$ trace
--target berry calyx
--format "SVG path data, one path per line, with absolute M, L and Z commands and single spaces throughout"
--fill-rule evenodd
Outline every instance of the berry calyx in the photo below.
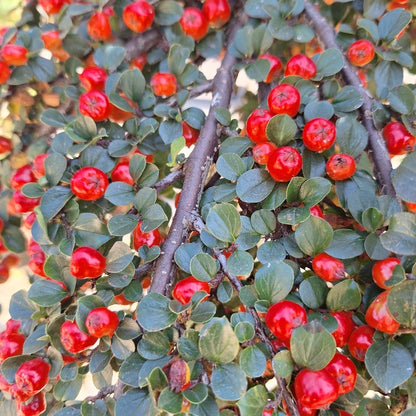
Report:
M 347 154 L 333 154 L 328 160 L 326 164 L 326 171 L 329 177 L 335 181 L 344 180 L 350 178 L 354 174 L 356 169 L 356 165 L 355 161 L 353 157 Z
M 336 129 L 334 123 L 326 119 L 322 118 L 316 118 L 308 121 L 305 125 L 302 134 L 302 136 L 305 147 L 312 151 L 317 152 L 322 152 L 328 149 L 332 146 L 335 141 L 336 135 Z
M 93 167 L 84 167 L 77 171 L 73 176 L 71 180 L 70 185 L 72 192 L 78 197 L 83 200 L 93 201 L 101 198 L 104 194 L 109 184 L 107 176 L 104 172 L 97 168 Z
M 296 87 L 289 84 L 280 84 L 272 89 L 268 96 L 268 106 L 270 110 L 273 114 L 286 114 L 293 118 L 296 115 L 300 107 L 301 97 L 299 92 Z
M 148 29 L 151 25 L 153 21 L 155 15 L 154 10 L 151 4 L 144 0 L 138 0 L 133 3 L 129 4 L 124 8 L 123 13 L 123 20 L 127 27 L 134 32 L 139 33 L 143 32 Z
M 289 61 L 287 62 L 284 75 L 287 76 L 294 75 L 299 76 L 305 79 L 311 79 L 316 75 L 317 69 L 314 61 L 305 55 L 301 54 L 297 54 L 289 59 Z
M 270 154 L 267 163 L 267 169 L 274 180 L 278 182 L 287 182 L 294 177 L 299 173 L 302 167 L 302 158 L 299 152 L 295 148 L 288 146 L 284 146 L 277 149 Z
M 90 335 L 99 338 L 106 336 L 112 337 L 115 330 L 116 330 L 119 323 L 119 319 L 117 313 L 114 312 L 105 307 L 99 307 L 90 311 L 86 318 L 85 325 Z
M 343 262 L 325 253 L 319 253 L 312 261 L 312 267 L 315 273 L 321 278 L 326 281 L 331 282 L 335 282 L 345 277 L 345 270 Z
M 109 117 L 111 110 L 111 106 L 107 96 L 103 91 L 92 90 L 85 93 L 80 96 L 79 101 L 79 110 L 82 115 L 91 117 L 95 121 L 101 121 L 105 120 Z
M 339 395 L 348 393 L 354 389 L 355 384 L 357 377 L 357 369 L 354 364 L 352 360 L 343 354 L 336 352 L 334 356 L 327 366 L 323 369 L 326 371 L 338 382 L 338 393 Z
M 190 276 L 183 279 L 176 283 L 176 284 L 171 295 L 183 305 L 189 303 L 194 293 L 198 291 L 203 291 L 209 294 L 210 292 L 210 288 L 208 283 L 197 280 L 194 276 Z

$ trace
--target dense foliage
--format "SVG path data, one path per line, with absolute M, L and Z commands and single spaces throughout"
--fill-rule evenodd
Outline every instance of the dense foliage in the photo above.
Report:
M 416 87 L 403 79 L 414 71 L 416 39 L 412 15 L 416 8 L 406 1 L 292 0 L 27 0 L 13 14 L 21 14 L 16 26 L 1 29 L 0 70 L 1 115 L 0 277 L 3 282 L 20 261 L 26 261 L 31 284 L 11 297 L 7 327 L 0 335 L 0 415 L 101 416 L 111 415 L 278 416 L 416 415 L 416 381 L 414 362 L 416 350 L 416 152 Z M 244 73 L 258 84 L 257 95 L 236 84 L 237 74 Z M 90 374 L 97 391 L 90 397 L 79 394 Z M 209 63 L 220 66 L 211 80 L 204 71 Z M 200 97 L 211 93 L 208 111 Z

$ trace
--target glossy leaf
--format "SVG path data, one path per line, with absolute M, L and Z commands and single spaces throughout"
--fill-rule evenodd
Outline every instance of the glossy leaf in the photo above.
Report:
M 315 256 L 321 252 L 328 248 L 333 238 L 333 231 L 331 226 L 324 220 L 315 216 L 311 216 L 310 218 L 300 224 L 295 231 L 295 236 L 296 242 L 302 251 L 311 256 Z
M 236 363 L 229 363 L 228 364 L 218 365 L 214 370 L 211 377 L 211 387 L 216 397 L 222 400 L 233 401 L 240 399 L 246 391 L 247 387 L 247 380 L 243 371 Z
M 209 210 L 206 220 L 206 226 L 209 232 L 217 239 L 224 242 L 234 242 L 241 230 L 241 220 L 238 212 L 234 206 L 226 203 L 216 205 Z
M 267 125 L 266 133 L 269 140 L 273 142 L 278 146 L 283 146 L 287 144 L 294 139 L 297 131 L 297 127 L 295 121 L 290 117 L 286 114 L 279 114 L 271 118 Z

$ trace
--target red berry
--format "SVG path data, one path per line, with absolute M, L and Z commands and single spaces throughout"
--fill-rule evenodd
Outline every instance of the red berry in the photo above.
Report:
M 317 118 L 310 120 L 305 124 L 302 135 L 304 144 L 306 148 L 315 152 L 320 152 L 324 151 L 328 149 L 332 146 L 335 141 L 336 135 L 336 129 L 334 124 L 330 121 L 326 119 L 322 118 Z
M 39 5 L 44 9 L 47 14 L 54 14 L 59 13 L 59 12 L 65 3 L 69 3 L 70 0 L 39 0 Z
M 9 383 L 8 382 L 4 376 L 0 373 L 0 389 L 2 392 L 6 392 L 9 393 L 11 388 L 14 385 Z
M 182 134 L 185 138 L 186 146 L 189 147 L 194 144 L 195 144 L 199 136 L 199 130 L 196 129 L 192 127 L 184 121 L 182 121 Z
M 7 63 L 2 60 L 0 60 L 0 85 L 6 83 L 10 77 L 12 71 L 11 70 L 7 64 Z
M 70 264 L 70 271 L 73 276 L 79 279 L 90 278 L 95 278 L 100 277 L 103 273 L 105 269 L 106 265 L 106 260 L 104 256 L 99 252 L 95 249 L 91 247 L 78 247 L 72 254 Z
M 177 87 L 176 78 L 173 74 L 169 73 L 160 73 L 160 72 L 153 75 L 151 79 L 150 84 L 154 94 L 157 96 L 168 97 L 175 94 Z
M 253 147 L 252 152 L 253 158 L 255 162 L 262 165 L 267 164 L 268 161 L 271 153 L 277 149 L 276 145 L 274 143 L 270 142 L 263 142 L 257 144 Z
M 312 261 L 312 267 L 315 273 L 324 280 L 330 282 L 335 282 L 345 277 L 345 271 L 343 262 L 325 253 L 319 253 Z
M 176 283 L 176 284 L 171 295 L 183 305 L 189 303 L 194 293 L 198 291 L 203 291 L 209 294 L 210 292 L 210 288 L 208 283 L 197 280 L 194 276 L 190 276 L 183 279 Z
M 139 222 L 135 229 L 134 229 L 132 234 L 133 240 L 133 246 L 137 252 L 141 246 L 146 245 L 150 248 L 154 245 L 160 245 L 162 241 L 162 238 L 158 229 L 148 232 L 142 232 L 141 227 L 142 222 Z
M 273 113 L 272 113 L 266 109 L 255 109 L 250 115 L 247 119 L 246 124 L 247 135 L 253 142 L 258 143 L 267 142 L 268 140 L 266 133 L 266 128 L 269 121 L 273 116 Z
M 70 183 L 71 189 L 74 194 L 78 197 L 83 200 L 87 200 L 92 201 L 101 198 L 104 194 L 109 184 L 107 176 L 104 172 L 97 168 L 93 167 L 84 167 L 77 171 L 73 176 Z
M 207 18 L 204 13 L 200 10 L 192 7 L 184 8 L 184 12 L 182 16 L 179 21 L 183 31 L 186 35 L 191 37 L 195 40 L 198 41 L 205 37 L 208 31 L 208 27 L 209 23 Z
M 277 57 L 273 55 L 269 54 L 263 54 L 258 57 L 258 59 L 265 59 L 269 61 L 270 65 L 270 69 L 265 79 L 264 80 L 265 83 L 270 83 L 275 80 L 278 79 L 276 78 L 280 75 L 283 66 L 281 60 Z
M 317 70 L 316 66 L 313 60 L 306 56 L 302 54 L 298 54 L 289 59 L 287 63 L 284 75 L 286 76 L 295 75 L 307 79 L 313 78 L 316 74 Z
M 42 414 L 46 409 L 47 405 L 45 397 L 45 393 L 41 391 L 32 397 L 31 401 L 25 404 L 18 402 L 16 403 L 17 407 L 17 416 L 38 416 Z
M 47 276 L 45 272 L 44 271 L 44 266 L 46 259 L 46 257 L 43 251 L 39 251 L 31 255 L 28 264 L 29 269 L 34 273 L 38 275 L 46 278 Z
M 49 378 L 49 372 L 52 366 L 40 358 L 34 358 L 33 360 L 27 361 L 20 365 L 15 375 L 15 381 L 18 388 L 22 391 L 24 391 L 31 395 L 36 394 L 44 388 L 48 382 Z
M 348 393 L 354 389 L 355 384 L 357 376 L 357 370 L 352 360 L 343 354 L 336 352 L 334 356 L 327 366 L 323 369 L 326 371 L 337 381 L 339 386 L 338 391 L 339 395 Z
M 4 61 L 7 65 L 11 65 L 20 66 L 26 64 L 28 60 L 27 54 L 28 52 L 26 48 L 22 46 L 14 44 L 5 44 L 1 49 L 1 56 Z
M 104 12 L 95 12 L 90 18 L 87 24 L 87 30 L 90 37 L 94 40 L 104 41 L 109 39 L 111 36 L 111 27 L 110 23 L 109 18 Z
M 344 180 L 350 178 L 355 172 L 356 168 L 356 164 L 354 158 L 347 154 L 333 154 L 329 159 L 326 164 L 326 171 L 329 177 L 335 181 Z
M 23 354 L 23 345 L 26 339 L 24 335 L 17 332 L 8 332 L 7 330 L 0 333 L 0 363 L 4 361 L 5 359 L 14 356 Z
M 10 152 L 12 148 L 12 144 L 11 140 L 6 138 L 2 136 L 0 136 L 0 155 L 3 155 Z M 0 79 L 2 70 L 1 69 L 1 65 L 0 66 Z M 1 62 L 0 63 L 1 64 Z
M 65 321 L 61 327 L 60 332 L 60 340 L 65 350 L 71 353 L 78 353 L 83 351 L 89 347 L 95 344 L 97 338 L 90 335 L 85 334 L 80 330 L 75 322 Z
M 119 181 L 124 182 L 130 185 L 134 185 L 134 181 L 130 173 L 129 168 L 129 162 L 119 162 L 115 167 L 111 174 L 111 180 L 114 181 Z
M 384 291 L 378 295 L 368 307 L 365 316 L 366 322 L 372 327 L 382 332 L 390 334 L 394 333 L 399 329 L 400 325 L 392 316 L 388 309 L 387 303 L 388 291 Z
M 389 289 L 392 288 L 384 283 L 389 280 L 392 276 L 395 267 L 401 263 L 400 259 L 394 257 L 390 257 L 376 262 L 375 263 L 372 268 L 372 276 L 375 283 L 380 287 L 384 289 Z
M 142 71 L 147 61 L 147 55 L 145 54 L 139 56 L 134 58 L 131 62 L 131 65 L 136 68 L 137 68 L 141 71 Z
M 294 387 L 296 396 L 301 405 L 313 409 L 319 409 L 328 408 L 330 404 L 336 400 L 338 396 L 338 383 L 329 373 L 324 370 L 314 371 L 307 369 L 303 369 L 295 376 Z
M 265 323 L 269 330 L 278 338 L 285 341 L 289 341 L 294 328 L 303 325 L 307 323 L 307 317 L 305 309 L 302 306 L 295 302 L 287 300 L 283 300 L 271 306 L 265 316 Z
M 99 338 L 106 336 L 112 337 L 115 330 L 116 330 L 119 323 L 119 319 L 117 313 L 112 311 L 105 307 L 99 307 L 90 311 L 86 318 L 85 325 L 90 335 Z
M 10 275 L 10 269 L 8 265 L 3 262 L 1 263 L 0 264 L 0 284 L 6 282 L 8 279 Z
M 123 13 L 123 20 L 127 27 L 133 31 L 139 33 L 143 32 L 148 29 L 151 25 L 153 21 L 155 13 L 153 7 L 147 1 L 143 0 L 138 0 L 133 3 L 129 4 L 124 8 Z
M 20 189 L 27 183 L 34 182 L 38 181 L 37 180 L 33 172 L 33 167 L 29 164 L 27 164 L 23 166 L 19 168 L 18 168 L 11 178 L 10 180 L 10 184 L 13 189 Z
M 86 67 L 83 71 L 79 76 L 80 84 L 88 91 L 97 90 L 101 91 L 104 90 L 107 77 L 107 72 L 103 69 L 99 67 Z
M 36 156 L 33 161 L 33 174 L 36 179 L 38 179 L 44 176 L 45 176 L 45 165 L 44 167 L 45 159 L 51 154 L 45 153 Z
M 363 39 L 362 40 L 358 40 L 352 43 L 348 48 L 346 54 L 347 59 L 355 66 L 363 66 L 367 64 L 374 58 L 375 52 L 373 44 L 367 40 Z
M 267 164 L 267 168 L 270 174 L 275 181 L 280 182 L 287 182 L 294 177 L 299 173 L 302 167 L 302 158 L 299 152 L 295 148 L 288 146 L 284 146 L 277 149 L 270 154 Z
M 95 121 L 102 121 L 107 119 L 110 114 L 111 110 L 111 106 L 107 96 L 104 92 L 100 91 L 92 90 L 94 91 L 89 91 L 81 95 L 79 99 L 79 110 L 82 115 L 91 117 Z
M 273 114 L 286 114 L 293 118 L 296 115 L 300 107 L 301 96 L 297 88 L 289 84 L 280 84 L 271 90 L 268 97 L 268 106 L 270 110 Z
M 348 341 L 348 348 L 351 355 L 355 358 L 360 361 L 364 361 L 366 352 L 370 345 L 374 342 L 373 337 L 375 330 L 368 325 L 362 325 L 352 331 Z
M 10 268 L 18 266 L 20 263 L 20 257 L 17 255 L 13 253 L 10 253 L 3 259 L 3 263 Z
M 51 51 L 58 49 L 62 47 L 62 40 L 60 37 L 60 32 L 57 30 L 49 30 L 51 31 L 44 32 L 41 34 L 41 38 L 44 42 L 45 48 Z
M 399 122 L 390 122 L 383 128 L 383 136 L 385 140 L 388 152 L 392 155 L 399 155 L 407 153 L 413 150 L 416 141 L 416 137 L 410 134 L 409 132 L 403 124 Z
M 336 342 L 336 347 L 342 347 L 346 345 L 352 332 L 354 328 L 354 323 L 352 319 L 352 312 L 346 311 L 338 311 L 334 312 L 329 312 L 337 321 L 338 325 L 337 329 L 332 333 L 332 337 L 333 336 Z
M 35 207 L 39 205 L 40 201 L 40 198 L 30 198 L 25 196 L 20 190 L 16 190 L 13 194 L 12 198 L 9 202 L 8 207 L 8 212 L 12 215 L 29 212 L 33 211 Z
M 230 4 L 229 6 L 228 0 L 206 0 L 203 4 L 202 11 L 206 17 L 210 25 L 215 28 L 219 28 L 223 26 L 230 19 L 231 11 Z
M 321 209 L 318 205 L 316 205 L 309 208 L 310 212 L 310 214 L 321 218 L 324 219 L 324 217 L 323 213 Z

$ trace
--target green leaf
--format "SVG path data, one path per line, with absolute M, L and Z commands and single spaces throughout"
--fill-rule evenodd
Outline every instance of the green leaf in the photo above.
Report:
M 255 277 L 255 287 L 258 293 L 260 299 L 266 300 L 272 304 L 282 300 L 291 292 L 294 281 L 294 273 L 292 268 L 284 262 L 279 262 L 277 263 L 268 263 L 257 270 Z
M 385 219 L 383 214 L 376 208 L 372 207 L 368 208 L 362 213 L 361 218 L 362 224 L 367 231 L 371 232 L 375 232 L 377 229 L 382 227 L 384 223 Z
M 409 114 L 413 111 L 415 104 L 415 96 L 413 92 L 409 87 L 403 85 L 393 88 L 388 95 L 388 100 L 393 110 L 402 114 Z
M 9 308 L 9 312 L 12 319 L 19 320 L 25 320 L 30 319 L 33 313 L 38 310 L 37 305 L 29 299 L 26 290 L 19 290 L 11 296 Z
M 327 77 L 332 76 L 340 72 L 344 65 L 344 58 L 341 52 L 333 48 L 329 48 L 320 54 L 316 62 L 317 72 L 315 78 L 320 79 Z
M 174 255 L 175 262 L 181 269 L 188 273 L 191 273 L 190 268 L 190 262 L 193 257 L 197 254 L 202 252 L 201 245 L 196 243 L 185 243 L 180 246 L 176 251 Z
M 196 323 L 203 323 L 207 322 L 215 315 L 217 311 L 216 306 L 214 303 L 206 301 L 199 303 L 197 307 L 193 310 L 190 316 L 190 320 Z M 201 296 L 207 296 L 203 293 L 201 293 Z
M 239 400 L 244 394 L 247 388 L 247 380 L 243 371 L 236 363 L 229 363 L 222 365 L 218 365 L 212 373 L 211 380 L 211 387 L 216 397 L 220 399 L 220 400 L 231 401 Z
M 356 257 L 360 255 L 364 252 L 364 241 L 361 235 L 352 230 L 348 229 L 338 229 L 334 231 L 333 238 L 330 245 L 325 251 L 328 254 L 339 259 L 348 259 Z
M 206 385 L 201 383 L 190 389 L 187 389 L 183 391 L 183 395 L 190 403 L 197 404 L 201 403 L 207 399 L 208 395 L 208 389 Z
M 34 330 L 26 339 L 23 346 L 23 354 L 33 354 L 39 351 L 44 349 L 49 343 L 48 337 L 44 335 L 46 335 L 46 324 L 41 324 L 34 329 Z
M 57 110 L 56 109 L 48 108 L 42 112 L 40 120 L 43 123 L 50 126 L 60 128 L 65 127 L 67 123 L 67 121 L 63 114 Z
M 126 50 L 122 47 L 109 44 L 106 44 L 96 50 L 94 54 L 94 60 L 97 64 L 99 66 L 105 69 L 110 73 L 114 72 L 123 61 L 125 56 Z
M 134 254 L 131 248 L 125 243 L 121 241 L 118 241 L 114 243 L 106 257 L 106 272 L 111 273 L 116 273 L 120 272 L 126 268 L 131 262 L 133 260 Z
M 171 44 L 168 55 L 168 65 L 170 72 L 174 74 L 175 76 L 179 76 L 184 70 L 191 51 L 187 48 L 179 44 Z
M 56 70 L 55 63 L 51 60 L 40 56 L 36 56 L 36 57 L 29 60 L 28 65 L 31 69 L 36 80 L 42 82 L 49 82 L 53 81 L 56 77 Z
M 380 37 L 383 40 L 388 43 L 392 42 L 401 31 L 411 22 L 412 16 L 410 12 L 403 9 L 399 8 L 390 11 L 383 15 L 379 22 L 378 28 Z
M 311 178 L 302 183 L 299 192 L 299 197 L 300 201 L 304 204 L 304 206 L 309 208 L 321 202 L 330 191 L 331 189 L 331 183 L 327 179 L 319 177 Z
M 85 116 L 80 116 L 65 126 L 65 130 L 71 139 L 76 143 L 84 143 L 94 138 L 97 134 L 97 127 L 94 121 L 91 117 Z
M 277 241 L 266 241 L 258 247 L 257 254 L 257 258 L 260 262 L 264 264 L 269 263 L 280 262 L 285 259 L 286 255 L 285 249 L 281 242 Z
M 336 142 L 339 146 L 342 153 L 348 154 L 355 158 L 361 155 L 364 150 L 367 146 L 368 140 L 368 135 L 367 131 L 363 125 L 354 118 L 348 116 L 339 118 L 336 122 L 336 129 L 337 133 L 336 138 Z
M 381 98 L 387 98 L 388 92 L 393 88 L 399 86 L 403 84 L 403 67 L 397 63 L 392 61 L 388 61 L 382 60 L 376 67 L 374 74 L 374 80 L 377 86 L 377 96 Z
M 204 253 L 199 253 L 192 258 L 190 262 L 190 271 L 193 276 L 198 280 L 203 281 L 208 281 L 212 280 L 215 276 L 217 272 L 217 264 L 215 260 L 208 254 Z
M 416 255 L 416 218 L 414 214 L 408 213 L 397 213 L 391 217 L 388 231 L 380 235 L 381 242 L 384 248 L 399 255 Z
M 246 170 L 244 163 L 241 158 L 237 154 L 231 153 L 225 153 L 218 158 L 216 165 L 218 172 L 221 176 L 231 181 L 236 181 L 240 175 L 242 175 Z
M 270 141 L 274 142 L 278 146 L 283 146 L 287 144 L 294 139 L 297 131 L 297 126 L 295 122 L 291 117 L 286 114 L 280 114 L 272 117 L 268 122 L 266 130 L 266 134 Z
M 237 210 L 233 205 L 226 203 L 221 203 L 212 207 L 209 211 L 206 220 L 206 226 L 210 234 L 211 234 L 217 239 L 224 242 L 233 242 L 238 236 L 241 230 L 241 221 L 240 216 Z
M 114 335 L 111 339 L 111 350 L 115 357 L 120 360 L 124 360 L 128 358 L 135 350 L 136 347 L 134 342 L 131 340 L 124 340 L 120 339 L 117 335 Z
M 139 373 L 143 366 L 146 361 L 137 353 L 133 353 L 123 362 L 120 368 L 119 377 L 122 382 L 128 386 L 137 387 L 139 386 Z
M 135 68 L 134 69 L 126 71 L 122 73 L 119 81 L 121 89 L 128 99 L 135 103 L 139 103 L 142 97 L 145 88 L 146 82 L 144 77 L 139 69 Z
M 56 399 L 60 401 L 75 400 L 79 393 L 81 389 L 82 385 L 82 376 L 78 375 L 76 379 L 66 382 L 59 380 L 55 386 L 53 392 Z
M 392 180 L 395 189 L 399 197 L 406 201 L 411 202 L 416 202 L 416 182 L 410 179 L 415 177 L 416 173 L 416 152 L 411 152 L 403 159 L 398 167 L 394 170 Z
M 388 308 L 393 317 L 403 326 L 411 328 L 416 328 L 416 310 L 414 306 L 416 301 L 416 281 L 412 280 L 406 280 L 395 286 L 390 291 L 388 297 Z
M 335 340 L 331 334 L 318 322 L 314 320 L 314 321 L 296 328 L 293 331 L 290 340 L 290 350 L 294 361 L 302 367 L 306 367 L 313 371 L 317 371 L 323 369 L 330 361 L 333 357 L 336 351 L 336 347 Z
M 16 226 L 11 224 L 7 224 L 3 229 L 1 233 L 3 243 L 6 248 L 12 252 L 17 253 L 23 253 L 26 249 L 26 242 L 25 237 L 20 229 Z
M 321 117 L 330 120 L 334 114 L 334 110 L 332 104 L 327 101 L 311 101 L 304 107 L 304 113 L 305 121 L 309 121 L 316 118 Z
M 294 368 L 295 363 L 293 361 L 291 354 L 289 350 L 282 350 L 275 355 L 272 360 L 272 365 L 275 373 L 281 377 L 286 378 L 291 376 Z
M 200 334 L 199 345 L 199 349 L 203 357 L 208 360 L 218 364 L 226 364 L 234 360 L 239 351 L 239 342 L 231 326 L 225 317 L 219 318 L 216 317 L 202 327 Z
M 107 412 L 107 406 L 104 400 L 100 399 L 92 403 L 84 402 L 83 401 L 81 408 L 82 416 L 106 416 Z
M 271 178 L 267 171 L 262 169 L 251 169 L 240 176 L 237 181 L 237 185 L 236 189 L 237 195 L 242 201 L 249 203 L 255 203 L 263 201 L 267 197 L 271 194 L 275 185 L 275 181 Z
M 61 186 L 54 186 L 46 191 L 42 198 L 40 202 L 40 209 L 44 218 L 47 222 L 56 216 L 59 212 L 66 204 L 70 200 L 73 195 L 71 189 L 67 187 Z
M 278 213 L 278 221 L 282 224 L 295 225 L 303 222 L 311 216 L 309 208 L 299 206 L 301 207 L 291 207 L 284 209 Z
M 352 310 L 358 308 L 361 303 L 361 294 L 359 288 L 357 284 L 354 280 L 350 279 L 346 279 L 334 285 L 329 291 L 326 301 L 327 307 L 332 311 L 345 311 Z
M 267 360 L 265 355 L 261 349 L 257 345 L 247 347 L 241 352 L 239 362 L 241 368 L 244 372 L 246 376 L 252 378 L 261 377 L 264 373 L 266 369 L 266 364 Z
M 303 222 L 296 228 L 295 237 L 296 242 L 301 250 L 305 253 L 313 257 L 327 249 L 331 242 L 333 237 L 333 230 L 329 223 L 318 217 L 314 216 L 310 216 L 307 220 Z
M 144 232 L 149 232 L 154 230 L 168 220 L 168 218 L 165 212 L 162 207 L 158 204 L 154 204 L 146 208 L 145 212 L 142 213 L 142 219 L 141 230 Z
M 150 395 L 146 389 L 131 389 L 122 395 L 117 401 L 115 407 L 115 416 L 126 416 L 127 414 L 136 415 L 141 415 L 152 416 L 158 413 L 154 405 L 153 399 Z
M 149 376 L 149 383 L 152 389 L 156 391 L 160 391 L 164 389 L 164 388 L 168 386 L 168 381 L 167 377 L 163 371 L 158 367 L 157 367 L 152 370 L 152 371 Z
M 145 188 L 140 189 L 135 198 L 135 205 L 139 213 L 145 212 L 145 210 L 156 203 L 157 199 L 157 192 L 155 189 L 147 187 L 143 187 Z
M 214 398 L 210 396 L 209 396 L 201 403 L 195 404 L 191 404 L 189 411 L 189 413 L 193 415 L 214 416 L 219 416 L 219 410 L 218 405 Z
M 244 342 L 249 341 L 254 338 L 255 334 L 255 330 L 253 325 L 249 322 L 239 322 L 235 325 L 234 329 L 234 333 L 235 332 L 240 343 Z
M 351 112 L 361 107 L 363 103 L 363 98 L 358 88 L 348 85 L 344 87 L 337 93 L 332 102 L 334 109 L 336 113 L 342 113 Z
M 168 327 L 177 319 L 177 314 L 173 313 L 169 308 L 169 299 L 157 293 L 150 293 L 142 299 L 137 308 L 137 315 L 139 324 L 145 329 L 149 331 L 158 331 Z M 152 310 L 152 314 L 148 312 Z
M 158 407 L 163 410 L 171 414 L 176 414 L 181 411 L 182 403 L 182 395 L 172 391 L 167 387 L 162 390 L 158 398 L 157 403 Z
M 267 235 L 275 231 L 277 223 L 275 214 L 271 211 L 263 209 L 261 209 L 254 212 L 251 217 L 251 224 L 253 228 L 256 232 L 260 234 Z
M 387 394 L 410 378 L 414 370 L 414 363 L 413 358 L 407 348 L 395 340 L 380 340 L 371 344 L 366 353 L 365 358 L 366 369 L 380 389 Z
M 264 59 L 259 59 L 247 65 L 245 68 L 246 73 L 249 78 L 259 82 L 263 81 L 267 76 L 270 69 L 270 63 L 268 60 Z
M 131 214 L 127 214 L 123 215 L 118 215 L 111 217 L 107 224 L 109 233 L 115 236 L 123 236 L 132 232 L 136 227 L 138 223 L 137 217 Z
M 110 183 L 105 192 L 104 197 L 114 205 L 121 206 L 128 205 L 133 202 L 135 197 L 135 193 L 131 185 L 121 181 L 117 181 Z
M 267 402 L 268 398 L 268 393 L 265 387 L 261 383 L 249 389 L 245 395 L 237 403 L 241 416 L 262 416 L 264 408 Z
M 113 356 L 113 354 L 109 351 L 102 352 L 98 350 L 95 350 L 91 355 L 89 366 L 89 369 L 91 373 L 97 373 L 102 371 L 106 368 Z
M 55 282 L 41 279 L 39 279 L 32 284 L 29 290 L 28 295 L 29 299 L 30 299 L 37 304 L 44 307 L 49 307 L 54 305 L 58 303 L 64 299 L 69 294 L 64 289 Z
M 45 175 L 48 181 L 51 186 L 57 185 L 61 180 L 64 173 L 67 167 L 67 159 L 62 155 L 58 153 L 51 153 L 45 160 L 44 165 L 45 171 Z
M 376 23 L 372 20 L 364 18 L 357 20 L 357 26 L 367 31 L 373 39 L 376 44 L 379 40 L 378 27 Z
M 183 13 L 183 8 L 180 4 L 175 1 L 165 0 L 157 5 L 155 19 L 159 25 L 165 26 L 169 26 L 175 24 L 179 20 Z
M 216 108 L 215 111 L 215 116 L 217 121 L 224 126 L 229 126 L 231 122 L 231 114 L 229 110 L 225 108 Z
M 230 273 L 238 276 L 242 275 L 247 276 L 252 272 L 254 265 L 253 256 L 252 258 L 251 254 L 245 251 L 237 250 L 227 259 L 227 268 Z
M 164 143 L 168 145 L 173 143 L 174 141 L 182 136 L 183 130 L 181 123 L 180 123 L 175 120 L 171 119 L 166 120 L 162 121 L 159 127 L 159 134 L 162 139 Z
M 325 281 L 320 278 L 316 276 L 312 276 L 304 280 L 303 280 L 299 286 L 299 294 L 302 301 L 308 308 L 316 309 L 323 305 L 325 301 L 328 291 L 329 290 Z
M 90 246 L 97 249 L 99 247 L 110 239 L 107 232 L 107 228 L 105 224 L 101 222 L 95 214 L 91 213 L 81 213 L 78 219 L 74 224 L 75 239 L 77 246 Z
M 222 155 L 228 153 L 234 153 L 238 155 L 238 156 L 242 156 L 246 151 L 248 149 L 252 146 L 253 142 L 246 137 L 236 136 L 238 137 L 230 137 L 226 139 L 221 145 L 219 150 L 219 154 Z
M 91 310 L 96 308 L 105 306 L 104 302 L 99 296 L 95 295 L 89 295 L 83 297 L 79 299 L 77 306 L 76 314 L 75 316 L 77 324 L 80 330 L 87 334 L 89 333 L 85 325 L 86 319 Z

